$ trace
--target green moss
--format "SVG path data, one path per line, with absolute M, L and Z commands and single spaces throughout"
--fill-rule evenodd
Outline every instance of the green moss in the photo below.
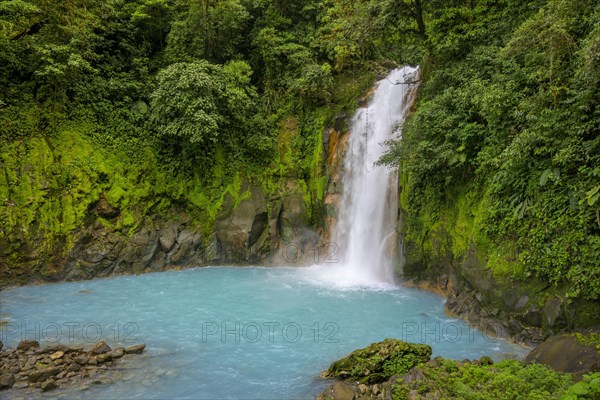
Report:
M 586 334 L 580 333 L 579 332 L 574 334 L 573 335 L 580 344 L 588 346 L 594 346 L 599 353 L 600 353 L 600 334 L 595 332 L 591 332 Z
M 410 391 L 415 390 L 419 395 L 428 397 L 435 394 L 436 398 L 454 398 L 480 400 L 529 399 L 543 400 L 560 398 L 565 393 L 572 383 L 572 379 L 570 375 L 553 371 L 546 367 L 538 364 L 525 364 L 521 362 L 512 360 L 506 360 L 493 365 L 479 365 L 479 363 L 465 363 L 437 358 L 430 363 L 421 365 L 419 368 L 425 379 L 405 384 L 400 382 L 393 390 L 393 400 L 407 399 Z
M 374 343 L 363 349 L 356 350 L 346 357 L 333 363 L 322 375 L 327 378 L 336 378 L 343 379 L 354 382 L 358 381 L 362 383 L 372 384 L 382 382 L 388 379 L 393 375 L 398 374 L 404 374 L 414 367 L 421 363 L 429 361 L 432 351 L 429 345 L 407 343 L 396 339 L 386 339 L 382 342 Z

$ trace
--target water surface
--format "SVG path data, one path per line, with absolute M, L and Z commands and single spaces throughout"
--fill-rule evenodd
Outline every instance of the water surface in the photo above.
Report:
M 64 343 L 91 343 L 102 337 L 112 346 L 147 343 L 146 353 L 134 358 L 111 384 L 95 386 L 75 395 L 79 398 L 106 398 L 257 399 L 312 398 L 328 384 L 317 377 L 330 363 L 354 350 L 389 337 L 431 344 L 434 354 L 456 359 L 474 358 L 489 354 L 493 358 L 522 357 L 524 350 L 505 341 L 489 338 L 458 320 L 445 316 L 443 299 L 434 294 L 409 288 L 389 285 L 366 287 L 351 285 L 336 285 L 324 278 L 325 267 L 303 268 L 225 268 L 215 267 L 86 281 L 14 288 L 0 292 L 0 319 L 9 322 L 0 328 L 0 340 L 12 348 L 20 339 L 57 340 Z M 54 397 L 73 397 L 75 388 L 51 392 Z M 20 393 L 14 390 L 7 393 L 9 398 Z

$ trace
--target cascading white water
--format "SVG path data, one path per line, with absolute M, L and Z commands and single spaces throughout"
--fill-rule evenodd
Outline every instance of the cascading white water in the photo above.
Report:
M 348 283 L 365 285 L 393 283 L 394 279 L 393 251 L 396 241 L 395 228 L 397 217 L 397 189 L 398 180 L 396 174 L 387 167 L 374 165 L 386 151 L 385 141 L 399 138 L 404 118 L 413 101 L 416 85 L 412 84 L 418 77 L 418 68 L 404 67 L 392 71 L 387 78 L 380 81 L 367 106 L 358 110 L 353 118 L 344 163 L 342 195 L 338 207 L 337 223 L 334 229 L 333 238 L 339 249 L 340 266 L 336 267 L 338 278 Z

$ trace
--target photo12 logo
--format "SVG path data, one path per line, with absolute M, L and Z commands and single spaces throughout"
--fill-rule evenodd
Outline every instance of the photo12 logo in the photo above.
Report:
M 62 343 L 67 342 L 74 343 L 95 343 L 101 340 L 107 339 L 117 343 L 127 343 L 136 341 L 136 335 L 141 331 L 137 323 L 133 322 L 102 324 L 94 322 L 89 322 L 85 323 L 79 322 L 51 322 L 47 323 L 33 322 L 23 323 L 18 324 L 14 323 L 10 323 L 0 326 L 0 340 L 6 342 L 28 340 L 34 340 L 39 342 Z
M 331 322 L 315 322 L 309 325 L 303 325 L 296 322 L 222 322 L 208 321 L 202 322 L 201 335 L 203 343 L 215 342 L 228 343 L 297 343 L 303 340 L 309 340 L 315 343 L 322 343 L 327 344 L 340 342 L 337 336 L 340 330 L 338 324 Z
M 496 343 L 500 340 L 497 333 L 478 329 L 470 325 L 466 322 L 456 322 L 443 323 L 439 322 L 432 323 L 420 322 L 403 322 L 401 328 L 399 337 L 402 341 L 417 343 L 439 343 L 443 342 L 452 343 L 475 343 L 476 336 L 480 336 L 489 343 Z

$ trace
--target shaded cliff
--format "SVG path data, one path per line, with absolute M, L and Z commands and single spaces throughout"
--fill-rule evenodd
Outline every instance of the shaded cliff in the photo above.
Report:
M 300 243 L 300 248 L 316 238 L 312 228 L 320 212 L 319 203 L 324 196 L 317 183 L 324 179 L 322 144 L 320 131 L 311 132 L 315 144 L 306 161 L 315 167 L 306 176 L 292 161 L 281 158 L 258 175 L 240 171 L 229 176 L 220 175 L 210 185 L 185 173 L 173 171 L 159 163 L 157 154 L 151 147 L 143 148 L 140 157 L 130 157 L 123 152 L 110 150 L 98 145 L 86 135 L 85 126 L 67 129 L 49 137 L 33 137 L 3 145 L 0 154 L 0 286 L 41 281 L 88 279 L 118 274 L 158 271 L 170 268 L 222 264 L 269 263 L 276 261 L 300 262 L 302 257 L 280 250 L 293 243 Z M 280 146 L 283 156 L 295 150 L 291 139 L 302 134 L 303 126 L 282 124 Z M 214 175 L 225 168 L 216 162 Z

